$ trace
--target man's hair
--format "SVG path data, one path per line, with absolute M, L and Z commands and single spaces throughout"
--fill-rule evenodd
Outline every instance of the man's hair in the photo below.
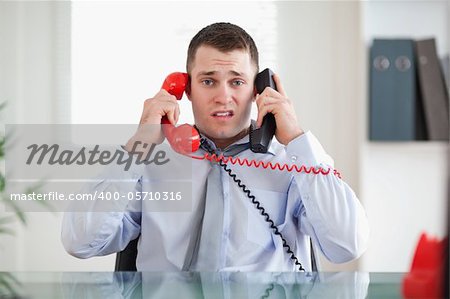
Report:
M 258 51 L 255 43 L 251 36 L 246 31 L 240 27 L 230 23 L 220 22 L 218 23 L 214 23 L 203 28 L 194 36 L 189 44 L 186 67 L 188 73 L 191 71 L 197 50 L 201 45 L 210 46 L 222 52 L 226 53 L 235 50 L 244 50 L 249 52 L 251 60 L 256 67 L 257 73 L 259 69 L 259 62 Z

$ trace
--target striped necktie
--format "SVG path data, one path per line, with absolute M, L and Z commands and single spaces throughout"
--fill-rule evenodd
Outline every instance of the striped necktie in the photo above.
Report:
M 188 247 L 184 264 L 182 270 L 187 271 L 218 271 L 221 267 L 220 261 L 222 257 L 221 248 L 223 233 L 223 215 L 224 211 L 223 202 L 223 190 L 221 181 L 221 177 L 227 173 L 221 170 L 222 167 L 216 162 L 211 162 L 211 168 L 208 174 L 207 178 L 205 191 L 197 212 L 195 212 L 191 238 Z M 207 139 L 202 139 L 201 148 L 211 154 L 230 156 L 235 156 L 244 150 L 249 149 L 250 143 L 234 144 L 226 148 L 223 152 L 215 146 L 213 142 Z

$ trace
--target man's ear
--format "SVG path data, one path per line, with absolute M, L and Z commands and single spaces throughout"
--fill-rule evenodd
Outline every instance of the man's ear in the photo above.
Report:
M 256 100 L 257 91 L 256 86 L 254 86 L 253 95 L 253 100 L 251 101 L 255 102 Z
M 190 102 L 191 100 L 190 96 L 191 94 L 191 80 L 189 75 L 188 77 L 188 81 L 185 89 L 185 93 L 187 97 L 189 100 Z
M 258 69 L 256 69 L 256 72 L 253 77 L 253 102 L 257 101 L 256 100 L 256 97 L 258 93 L 257 90 L 255 82 L 257 74 Z

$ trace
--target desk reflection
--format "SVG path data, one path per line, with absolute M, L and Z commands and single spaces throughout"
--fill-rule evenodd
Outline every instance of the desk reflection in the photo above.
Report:
M 63 281 L 68 282 L 62 285 L 64 298 L 213 298 L 360 298 L 366 298 L 369 284 L 369 273 L 355 272 L 323 273 L 316 273 L 228 272 L 204 272 L 200 273 L 182 272 L 116 272 L 112 273 L 105 272 L 101 273 L 63 273 Z

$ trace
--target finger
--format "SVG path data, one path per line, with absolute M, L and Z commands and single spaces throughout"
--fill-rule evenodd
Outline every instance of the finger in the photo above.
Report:
M 276 104 L 274 105 L 279 105 L 288 104 L 288 103 L 287 99 L 274 98 L 274 97 L 267 96 L 267 97 L 262 98 L 259 103 L 259 105 L 264 106 L 271 105 Z
M 154 99 L 158 101 L 156 102 L 161 102 L 168 103 L 166 102 L 172 103 L 176 103 L 174 104 L 178 103 L 178 101 L 175 96 L 171 95 L 164 95 L 166 96 L 161 96 L 157 98 Z
M 281 85 L 281 80 L 279 76 L 277 74 L 273 74 L 273 78 L 277 88 L 277 91 L 282 95 L 286 97 L 287 97 L 286 93 L 282 84 Z
M 256 99 L 256 103 L 258 107 L 260 106 L 264 106 L 267 101 L 271 99 L 275 99 L 275 97 L 271 95 L 272 92 L 276 94 L 274 94 L 275 96 L 277 95 L 279 96 L 276 91 L 275 91 L 271 89 L 267 89 L 267 91 L 265 91 Z
M 260 95 L 259 95 L 256 100 L 256 102 L 258 110 L 257 118 L 256 123 L 256 128 L 260 128 L 262 121 L 263 116 L 264 118 L 263 109 L 263 105 L 264 107 L 263 101 L 263 97 Z
M 259 110 L 259 106 L 260 106 L 262 102 L 262 98 L 260 94 L 257 94 L 256 98 L 255 96 L 255 102 Z
M 262 124 L 263 120 L 267 113 L 271 113 L 275 114 L 274 112 L 276 109 L 276 105 L 272 105 L 274 104 L 270 105 L 266 105 L 260 106 L 260 108 L 258 110 L 258 116 L 256 126 L 257 124 L 257 128 L 260 128 Z
M 167 91 L 168 90 L 162 89 L 158 90 L 160 91 L 155 95 L 155 97 L 158 96 L 166 96 L 171 94 Z
M 171 123 L 171 124 L 176 125 L 176 124 L 178 120 L 179 110 L 179 106 L 177 102 L 173 103 L 175 102 L 169 101 L 171 102 L 165 102 L 163 107 L 164 111 L 163 113 L 165 114 Z
M 258 93 L 254 94 L 253 101 L 253 102 L 257 103 L 256 102 L 260 95 L 261 94 Z
M 179 108 L 178 104 L 177 102 L 167 101 L 151 102 L 151 101 L 144 104 L 144 110 L 142 114 L 140 123 L 144 123 L 153 124 L 160 123 L 162 118 L 167 115 L 168 118 L 171 123 L 174 124 L 176 123 L 175 118 L 176 114 L 174 111 Z M 170 120 L 168 114 L 172 114 L 172 118 Z
M 154 98 L 148 100 L 161 101 L 166 101 L 173 102 L 177 102 L 177 98 L 173 95 L 171 94 L 167 91 L 163 89 L 161 89 L 154 97 Z
M 175 116 L 175 109 L 171 109 L 166 112 L 166 115 L 168 119 L 172 125 L 176 125 Z
M 256 123 L 256 127 L 258 130 L 261 126 L 263 118 L 266 115 L 264 114 L 263 113 L 261 108 L 261 112 L 259 109 L 258 111 L 258 115 Z
M 264 101 L 271 98 L 280 101 L 285 101 L 289 99 L 287 97 L 276 90 L 275 90 L 270 87 L 266 87 L 266 88 L 260 96 L 261 101 Z
M 288 99 L 283 97 L 281 99 L 280 96 L 277 92 L 276 96 L 278 97 L 267 96 L 263 96 L 257 99 L 256 103 L 257 105 L 257 107 L 270 105 L 274 104 L 276 105 L 280 105 L 289 104 L 289 100 Z
M 176 106 L 175 113 L 175 124 L 177 124 L 179 120 L 180 110 L 178 103 Z

